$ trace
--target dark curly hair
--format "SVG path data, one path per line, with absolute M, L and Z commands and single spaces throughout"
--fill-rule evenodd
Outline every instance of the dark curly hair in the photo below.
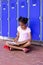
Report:
M 28 18 L 23 17 L 19 17 L 18 21 L 24 23 L 22 24 L 27 24 L 28 20 Z

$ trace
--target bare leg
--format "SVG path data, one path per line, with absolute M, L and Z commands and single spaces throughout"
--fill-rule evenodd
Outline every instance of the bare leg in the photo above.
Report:
M 8 47 L 20 50 L 23 50 L 23 48 L 18 46 L 12 45 L 11 45 L 6 42 L 6 44 Z
M 28 42 L 20 46 L 24 48 L 27 47 L 31 46 L 31 44 L 32 43 Z
M 20 50 L 22 50 L 27 47 L 31 45 L 30 42 L 28 42 L 19 46 L 17 45 L 18 46 L 12 45 L 11 45 L 6 42 L 6 44 L 8 47 Z

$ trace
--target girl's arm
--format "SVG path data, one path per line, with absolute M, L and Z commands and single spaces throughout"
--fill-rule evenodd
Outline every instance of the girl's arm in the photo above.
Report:
M 14 42 L 17 42 L 19 37 L 19 33 L 18 31 L 17 36 L 14 40 L 13 38 Z

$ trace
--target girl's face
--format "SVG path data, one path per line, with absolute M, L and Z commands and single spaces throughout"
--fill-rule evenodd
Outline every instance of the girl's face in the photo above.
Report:
M 26 27 L 26 25 L 24 23 L 20 22 L 19 23 L 22 29 L 25 29 Z

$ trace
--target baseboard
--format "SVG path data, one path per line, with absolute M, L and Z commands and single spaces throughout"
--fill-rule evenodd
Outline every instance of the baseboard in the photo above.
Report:
M 39 46 L 43 46 L 43 41 L 33 41 L 32 39 L 32 44 L 35 45 Z
M 0 36 L 0 40 L 11 40 L 9 39 L 11 38 L 7 37 Z

